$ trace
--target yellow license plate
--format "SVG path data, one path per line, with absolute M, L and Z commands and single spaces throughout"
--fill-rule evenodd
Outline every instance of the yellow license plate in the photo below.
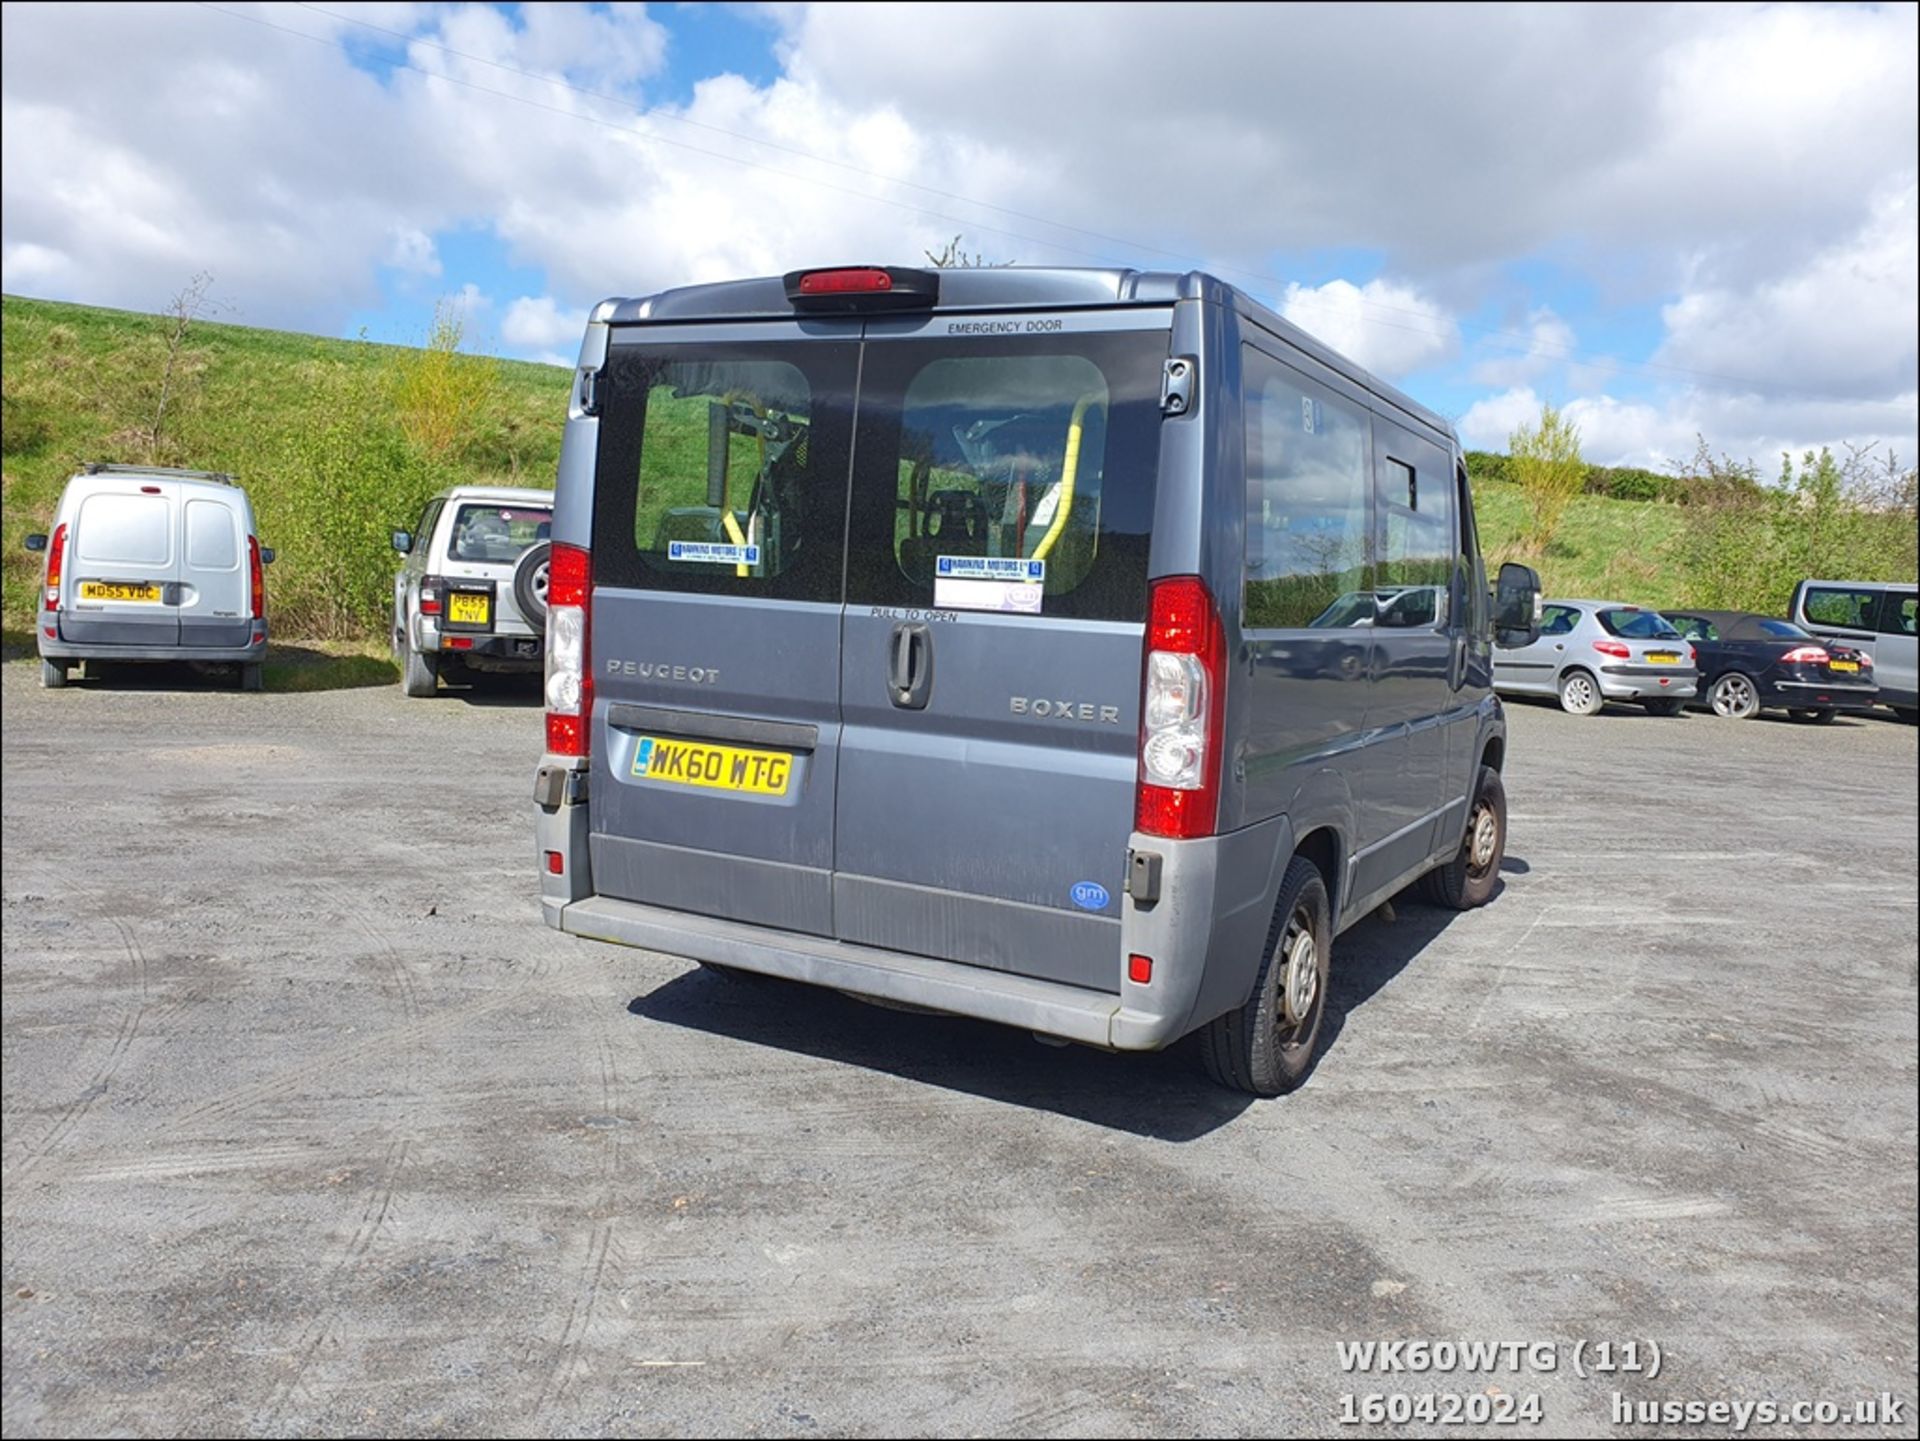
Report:
M 461 624 L 487 624 L 490 618 L 490 597 L 485 594 L 475 593 L 450 592 L 446 598 L 447 617 L 450 622 Z
M 161 586 L 149 584 L 114 583 L 93 581 L 82 581 L 79 588 L 79 596 L 82 601 L 105 601 L 151 603 L 160 603 L 162 599 Z
M 1834 659 L 1829 661 L 1829 669 L 1836 672 L 1847 672 L 1851 673 L 1858 672 L 1860 668 L 1858 662 L 1847 660 Z
M 1648 652 L 1647 657 L 1648 661 L 1654 664 L 1677 664 L 1680 658 L 1677 653 L 1665 652 Z
M 637 778 L 710 789 L 776 796 L 786 795 L 791 777 L 793 756 L 784 753 L 642 735 L 639 739 L 630 774 Z

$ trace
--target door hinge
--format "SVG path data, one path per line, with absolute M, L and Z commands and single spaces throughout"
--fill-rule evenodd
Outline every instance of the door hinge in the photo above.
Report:
M 1193 402 L 1193 389 L 1197 372 L 1197 359 L 1190 356 L 1172 356 L 1164 364 L 1161 397 L 1161 411 L 1167 415 L 1181 415 L 1189 412 Z

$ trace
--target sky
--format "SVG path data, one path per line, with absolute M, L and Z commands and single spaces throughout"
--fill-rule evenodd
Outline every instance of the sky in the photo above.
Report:
M 457 305 L 477 349 L 570 365 L 587 310 L 599 299 L 825 263 L 917 263 L 952 239 L 992 262 L 1212 270 L 1448 417 L 1470 447 L 1498 449 L 1548 401 L 1569 411 L 1593 462 L 1667 466 L 1709 447 L 1773 470 L 1782 451 L 1873 444 L 1910 462 L 1920 447 L 1915 334 L 1920 331 L 1920 83 L 1915 6 L 1508 6 L 714 5 L 6 3 L 0 47 L 0 282 L 8 293 L 157 312 L 203 271 L 218 320 L 418 344 L 442 301 Z

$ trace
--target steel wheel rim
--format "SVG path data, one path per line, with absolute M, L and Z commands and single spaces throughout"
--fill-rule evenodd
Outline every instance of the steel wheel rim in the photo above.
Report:
M 531 589 L 543 607 L 547 604 L 550 561 L 543 560 L 535 569 L 531 578 Z
M 1283 1049 L 1304 1043 L 1321 991 L 1318 970 L 1318 951 L 1309 917 L 1303 910 L 1296 910 L 1280 943 L 1286 966 L 1281 981 L 1281 1006 L 1276 1025 L 1277 1038 Z
M 1499 823 L 1492 806 L 1483 800 L 1478 803 L 1470 820 L 1466 843 L 1469 876 L 1475 881 L 1483 879 L 1491 872 L 1498 846 L 1499 834 Z
M 1585 676 L 1573 676 L 1566 683 L 1565 692 L 1575 711 L 1584 712 L 1591 708 L 1594 700 L 1594 686 Z

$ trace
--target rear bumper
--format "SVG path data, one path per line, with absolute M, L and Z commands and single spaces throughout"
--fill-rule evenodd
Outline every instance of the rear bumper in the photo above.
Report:
M 544 667 L 544 636 L 525 628 L 499 629 L 492 632 L 444 631 L 430 618 L 422 616 L 416 620 L 418 650 L 428 653 L 439 653 L 458 659 L 479 659 L 499 669 L 516 668 L 538 670 Z
M 42 658 L 53 660 L 151 662 L 196 662 L 240 664 L 263 662 L 267 649 L 267 640 L 263 632 L 260 639 L 242 647 L 215 647 L 188 645 L 112 645 L 88 643 L 76 644 L 47 637 L 43 628 L 38 637 L 38 651 Z
M 1881 699 L 1883 695 L 1877 686 L 1783 680 L 1775 683 L 1763 700 L 1763 704 L 1788 706 L 1796 709 L 1869 710 Z
M 1149 904 L 1122 893 L 1120 943 L 1114 952 L 1113 990 L 1085 988 L 989 968 L 597 895 L 593 891 L 585 775 L 550 756 L 536 784 L 536 839 L 544 920 L 557 930 L 588 939 L 633 946 L 813 984 L 867 997 L 996 1022 L 1111 1050 L 1160 1050 L 1243 996 L 1257 966 L 1270 908 L 1270 857 L 1279 830 L 1265 825 L 1229 836 L 1177 842 L 1135 834 L 1131 845 L 1159 857 L 1157 894 Z M 1153 957 L 1152 978 L 1142 985 L 1125 979 L 1129 953 Z M 556 874 L 545 861 L 551 852 L 562 858 Z
M 1694 696 L 1698 681 L 1698 669 L 1687 668 L 1621 665 L 1601 666 L 1600 684 L 1603 695 L 1610 699 L 1647 699 L 1668 698 L 1689 699 Z

